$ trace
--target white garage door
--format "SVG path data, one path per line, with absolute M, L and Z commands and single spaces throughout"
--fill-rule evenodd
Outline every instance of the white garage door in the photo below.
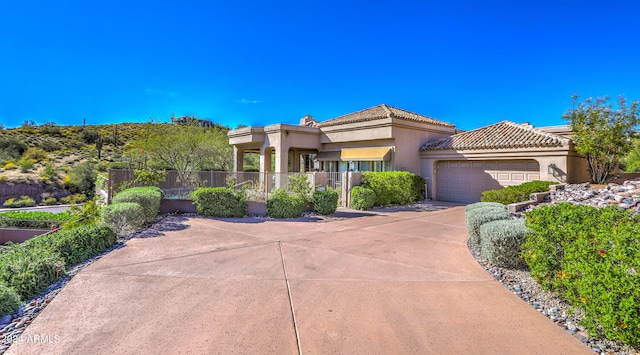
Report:
M 480 202 L 481 193 L 486 190 L 497 189 L 505 186 L 516 185 L 526 182 L 540 179 L 539 164 L 533 160 L 508 160 L 506 161 L 441 161 L 437 163 L 436 182 L 438 200 L 466 203 Z

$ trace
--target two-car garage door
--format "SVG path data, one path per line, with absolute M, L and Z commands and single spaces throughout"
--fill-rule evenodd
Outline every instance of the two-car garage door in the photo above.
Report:
M 483 191 L 500 188 L 506 186 L 519 184 L 540 179 L 539 164 L 534 160 L 506 160 L 502 161 L 438 161 L 436 175 L 437 200 L 470 203 L 479 201 Z

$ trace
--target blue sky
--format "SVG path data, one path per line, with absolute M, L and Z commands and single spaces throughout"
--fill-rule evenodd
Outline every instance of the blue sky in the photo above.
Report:
M 197 115 L 229 126 L 295 123 L 307 113 L 320 121 L 383 103 L 456 124 L 460 129 L 470 129 L 504 120 L 527 121 L 537 126 L 564 124 L 560 116 L 571 107 L 571 95 L 577 93 L 582 97 L 623 94 L 630 100 L 640 100 L 640 27 L 637 20 L 640 3 L 631 1 L 386 1 L 175 1 L 60 1 L 7 0 L 0 3 L 0 48 L 0 124 L 13 128 L 30 119 L 37 123 L 54 122 L 59 125 L 98 124 L 125 122 L 167 121 L 171 115 Z

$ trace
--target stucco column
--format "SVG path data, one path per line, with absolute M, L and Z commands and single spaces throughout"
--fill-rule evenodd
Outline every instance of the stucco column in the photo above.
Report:
M 244 155 L 244 150 L 234 146 L 234 171 L 236 172 L 240 172 L 244 171 L 243 165 Z
M 287 176 L 288 170 L 288 156 L 289 146 L 282 145 L 275 151 L 275 169 L 276 177 L 275 186 L 276 188 L 285 187 L 288 180 Z
M 294 150 L 293 159 L 293 166 L 292 168 L 293 172 L 301 172 L 303 171 L 302 167 L 303 168 L 300 164 L 300 159 L 301 155 L 299 151 L 298 150 Z
M 260 172 L 271 172 L 272 170 L 271 161 L 271 157 L 272 151 L 271 147 L 261 147 L 260 150 Z
M 275 163 L 276 165 L 274 171 L 277 173 L 287 173 L 288 171 L 288 152 L 289 148 L 286 146 L 282 146 L 276 150 L 275 155 Z

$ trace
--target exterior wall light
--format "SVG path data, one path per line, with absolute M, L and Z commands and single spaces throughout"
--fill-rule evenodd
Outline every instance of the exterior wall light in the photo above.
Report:
M 548 165 L 548 173 L 554 175 L 556 170 L 556 165 L 552 163 Z

